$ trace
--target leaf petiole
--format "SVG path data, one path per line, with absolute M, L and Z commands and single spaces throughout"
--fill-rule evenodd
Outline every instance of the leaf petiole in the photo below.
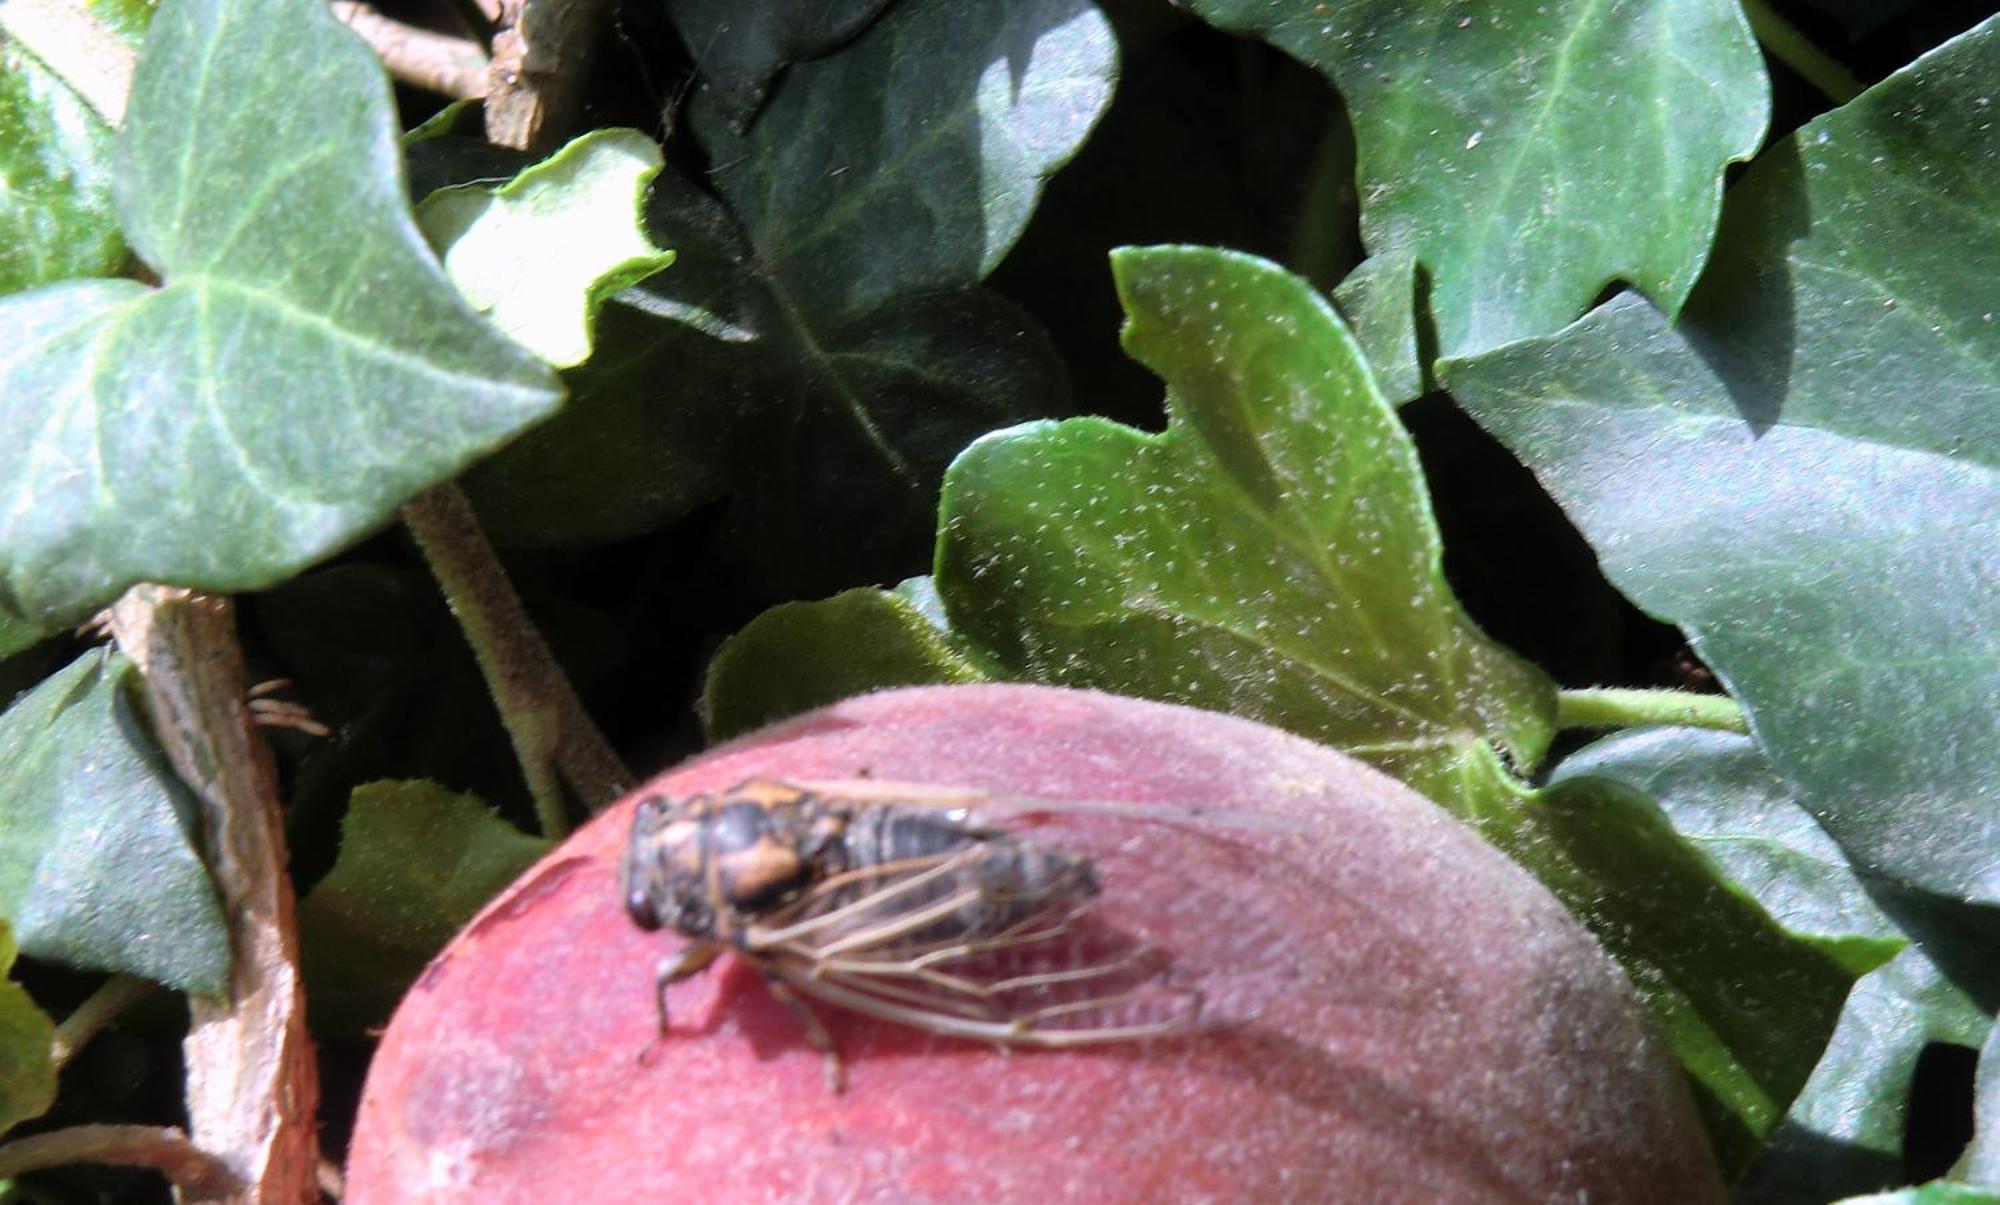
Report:
M 1727 695 L 1696 694 L 1682 691 L 1653 689 L 1590 688 L 1558 691 L 1556 724 L 1559 729 L 1677 726 L 1711 729 L 1749 735 L 1749 722 L 1739 703 Z

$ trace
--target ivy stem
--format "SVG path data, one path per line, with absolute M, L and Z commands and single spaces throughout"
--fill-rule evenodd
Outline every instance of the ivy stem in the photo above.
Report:
M 1650 689 L 1592 688 L 1558 692 L 1556 721 L 1558 729 L 1664 726 L 1685 726 L 1749 734 L 1748 720 L 1740 705 L 1731 696 Z
M 52 1048 L 52 1060 L 59 1071 L 79 1051 L 130 1007 L 150 995 L 156 989 L 153 983 L 140 977 L 122 974 L 111 977 L 57 1025 Z
M 367 42 L 396 81 L 457 99 L 474 99 L 486 94 L 489 59 L 483 48 L 470 38 L 440 34 L 390 18 L 372 5 L 354 0 L 332 0 L 333 13 Z
M 630 781 L 629 773 L 589 717 L 539 631 L 534 626 L 460 489 L 448 482 L 418 495 L 405 505 L 401 516 L 417 541 L 476 658 L 522 767 L 543 835 L 557 839 L 569 830 L 558 773 L 593 811 L 621 794 Z
M 1769 6 L 1766 0 L 1742 0 L 1741 7 L 1756 39 L 1771 55 L 1837 104 L 1845 104 L 1865 90 L 1865 86 L 1855 75 L 1812 42 L 1799 30 Z
M 178 1128 L 135 1125 L 83 1125 L 47 1132 L 0 1145 L 0 1182 L 40 1169 L 83 1163 L 152 1168 L 162 1172 L 188 1197 L 211 1198 L 228 1191 L 233 1180 L 224 1164 L 193 1145 Z

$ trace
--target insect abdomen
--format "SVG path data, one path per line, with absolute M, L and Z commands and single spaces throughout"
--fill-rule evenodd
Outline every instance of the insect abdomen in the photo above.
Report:
M 850 819 L 843 842 L 850 869 L 908 864 L 935 867 L 936 877 L 894 901 L 894 910 L 905 915 L 963 894 L 965 901 L 947 915 L 909 936 L 912 944 L 992 936 L 1039 915 L 1067 909 L 1098 893 L 1098 887 L 1090 859 L 1038 846 L 999 830 L 983 828 L 945 814 L 890 806 L 861 810 Z M 865 886 L 853 898 L 869 893 Z

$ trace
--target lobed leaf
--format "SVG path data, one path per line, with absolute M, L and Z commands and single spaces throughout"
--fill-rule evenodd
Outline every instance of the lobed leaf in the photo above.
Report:
M 1615 299 L 1559 335 L 1444 365 L 1447 385 L 1474 416 L 1530 465 L 1597 550 L 1609 579 L 1650 614 L 1678 623 L 1748 710 L 1761 746 L 1861 865 L 1942 896 L 2000 903 L 2000 726 L 1993 723 L 2000 667 L 2000 352 L 1986 298 L 2000 265 L 1989 231 L 2000 219 L 2000 204 L 1982 183 L 2000 164 L 2000 132 L 1977 111 L 2000 62 L 2000 23 L 1989 20 L 1772 149 L 1733 192 L 1714 274 L 1676 328 L 1636 298 Z
M 1125 347 L 1168 382 L 1169 427 L 1155 436 L 1095 418 L 1029 425 L 984 438 L 951 466 L 941 508 L 937 584 L 953 627 L 1017 677 L 1203 706 L 1275 723 L 1374 762 L 1465 814 L 1506 773 L 1491 752 L 1497 746 L 1523 766 L 1537 762 L 1552 732 L 1553 689 L 1538 672 L 1483 637 L 1461 611 L 1440 573 L 1441 550 L 1413 448 L 1334 310 L 1302 281 L 1263 261 L 1207 248 L 1121 249 L 1113 266 L 1128 312 Z
M 550 848 L 551 842 L 524 834 L 487 809 L 478 799 L 426 781 L 383 781 L 355 789 L 344 825 L 338 862 L 300 905 L 301 959 L 317 1015 L 333 1027 L 351 1032 L 381 1022 L 433 955 L 491 898 Z
M 1909 944 L 1893 922 L 1874 905 L 1847 861 L 1744 736 L 1691 729 L 1653 729 L 1612 736 L 1559 763 L 1519 832 L 1504 844 L 1543 877 L 1594 929 L 1644 993 L 1694 1085 L 1725 1167 L 1742 1168 L 1782 1119 L 1814 1071 L 1856 979 L 1887 963 Z
M 510 337 L 556 367 L 570 367 L 591 357 L 593 319 L 604 300 L 673 263 L 673 253 L 655 248 L 642 230 L 642 205 L 648 185 L 664 164 L 658 147 L 635 130 L 601 129 L 587 133 L 498 187 L 460 186 L 433 193 L 417 207 L 417 221 L 442 258 L 446 272 L 468 301 Z
M 1023 230 L 1047 178 L 1072 156 L 1109 102 L 1116 73 L 1116 43 L 1107 21 L 1087 0 L 1024 0 L 1000 6 L 980 0 L 916 0 L 898 6 L 836 56 L 794 66 L 748 133 L 738 133 L 705 95 L 696 98 L 690 117 L 714 165 L 710 176 L 784 296 L 827 326 L 848 322 L 895 298 L 974 285 L 995 267 Z
M 1036 320 L 999 296 L 974 288 L 1017 238 L 1047 179 L 1076 149 L 1110 99 L 1116 52 L 1108 24 L 1085 0 L 996 5 L 970 0 L 925 0 L 899 6 L 833 55 L 789 69 L 754 126 L 740 132 L 723 98 L 703 93 L 692 110 L 722 201 L 668 175 L 656 186 L 651 217 L 655 236 L 680 252 L 675 271 L 626 294 L 607 316 L 597 360 L 572 374 L 573 413 L 511 449 L 471 484 L 498 539 L 527 545 L 623 539 L 726 496 L 725 560 L 755 597 L 786 598 L 905 575 L 923 556 L 944 464 L 977 435 L 1022 417 L 1067 407 L 1066 372 Z
M 0 714 L 0 917 L 6 917 L 26 954 L 71 966 L 145 976 L 175 989 L 215 996 L 224 991 L 230 964 L 229 934 L 205 865 L 196 849 L 194 801 L 155 747 L 131 696 L 137 672 L 119 655 L 90 651 L 47 679 Z
M 1725 0 L 1651 0 L 1611 5 L 1581 0 L 1522 6 L 1466 6 L 1446 0 L 1188 0 L 1188 8 L 1219 28 L 1260 37 L 1327 75 L 1346 99 L 1358 146 L 1363 239 L 1372 255 L 1410 255 L 1430 273 L 1430 309 L 1442 354 L 1463 356 L 1569 323 L 1611 281 L 1632 282 L 1670 313 L 1680 309 L 1702 268 L 1714 230 L 1724 168 L 1757 150 L 1769 115 L 1769 88 L 1756 46 L 1738 6 Z
M 113 187 L 124 236 L 164 282 L 156 289 L 126 281 L 70 282 L 0 298 L 0 389 L 10 400 L 0 419 L 0 606 L 43 625 L 71 621 L 139 579 L 232 590 L 268 585 L 378 526 L 407 496 L 450 475 L 552 410 L 558 396 L 547 371 L 473 315 L 428 254 L 402 196 L 400 160 L 387 84 L 371 51 L 312 0 L 166 0 L 140 57 Z

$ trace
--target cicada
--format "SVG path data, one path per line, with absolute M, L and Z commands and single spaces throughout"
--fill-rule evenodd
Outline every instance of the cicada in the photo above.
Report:
M 861 780 L 825 785 L 756 779 L 720 793 L 643 799 L 637 809 L 623 871 L 626 907 L 644 929 L 668 928 L 692 940 L 660 965 L 656 982 L 661 1033 L 668 1031 L 668 990 L 729 952 L 749 962 L 799 1018 L 812 1042 L 827 1056 L 829 1084 L 840 1092 L 844 1079 L 838 1052 L 807 1000 L 939 1034 L 1020 1046 L 1065 1047 L 1172 1035 L 1199 1027 L 1204 999 L 1198 988 L 1173 982 L 1171 962 L 1151 945 L 1092 923 L 1090 909 L 1103 889 L 1094 859 L 1000 827 L 1001 817 L 1082 809 L 1156 821 L 1171 810 L 1131 805 L 1021 799 Z

